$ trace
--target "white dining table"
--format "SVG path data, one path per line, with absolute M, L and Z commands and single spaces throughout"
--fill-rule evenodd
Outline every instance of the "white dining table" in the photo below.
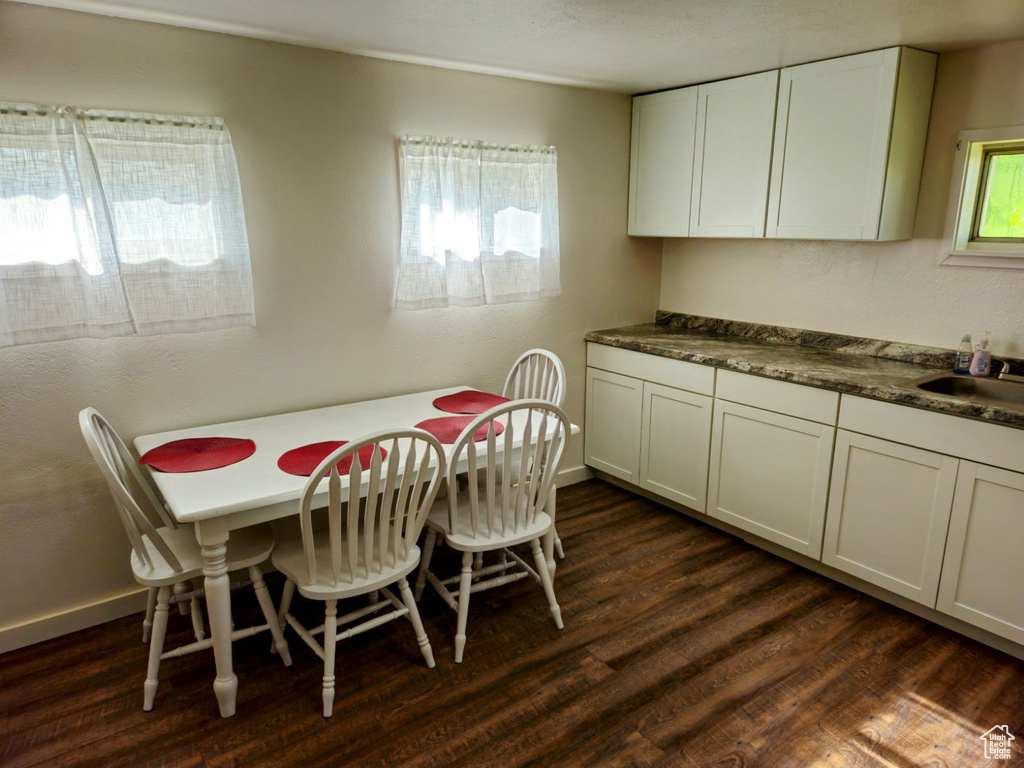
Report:
M 230 437 L 254 440 L 257 449 L 250 457 L 226 467 L 198 472 L 166 473 L 147 468 L 173 519 L 180 524 L 193 524 L 203 555 L 206 600 L 216 667 L 214 690 L 223 718 L 235 714 L 238 679 L 233 671 L 230 587 L 225 550 L 231 530 L 299 514 L 299 499 L 308 478 L 285 473 L 276 465 L 280 455 L 293 448 L 324 441 L 352 441 L 370 433 L 386 429 L 410 427 L 426 419 L 451 416 L 431 405 L 435 398 L 472 388 L 458 386 L 437 390 L 138 436 L 133 443 L 140 455 L 153 448 L 175 440 L 206 437 Z M 553 577 L 555 570 L 553 528 L 544 541 L 544 552 Z M 555 518 L 555 487 L 545 508 Z M 450 460 L 453 446 L 445 445 L 446 459 Z M 572 425 L 572 434 L 579 434 L 579 426 Z

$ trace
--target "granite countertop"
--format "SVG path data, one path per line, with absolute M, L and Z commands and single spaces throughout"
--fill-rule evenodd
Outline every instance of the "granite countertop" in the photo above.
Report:
M 1024 429 L 1024 407 L 1002 406 L 914 389 L 908 382 L 951 369 L 954 351 L 809 331 L 659 312 L 657 322 L 590 332 L 585 335 L 587 341 L 831 390 L 1010 426 Z M 1013 359 L 1010 370 L 1017 372 L 1024 363 Z

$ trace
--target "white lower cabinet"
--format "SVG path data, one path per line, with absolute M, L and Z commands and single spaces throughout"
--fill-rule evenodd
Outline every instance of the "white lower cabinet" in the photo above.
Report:
M 1024 474 L 991 467 L 962 460 L 956 486 L 938 596 L 938 610 L 1018 643 L 1024 644 Z
M 836 445 L 822 559 L 826 564 L 927 606 L 934 608 L 959 461 L 955 458 L 839 429 Z
M 807 420 L 717 399 L 714 408 L 708 493 L 708 514 L 761 537 L 816 559 L 820 558 L 834 433 L 833 427 Z
M 586 382 L 585 461 L 588 465 L 634 484 L 638 484 L 640 459 L 641 417 L 643 406 L 643 381 L 632 377 L 588 367 Z
M 640 457 L 640 487 L 700 512 L 705 512 L 709 445 L 713 398 L 644 381 Z
M 591 343 L 588 347 L 585 435 L 586 464 L 667 499 L 814 559 L 874 585 L 1024 646 L 1024 430 L 943 414 L 787 382 Z

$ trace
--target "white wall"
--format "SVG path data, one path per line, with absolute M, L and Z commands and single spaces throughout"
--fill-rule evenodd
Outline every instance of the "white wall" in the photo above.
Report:
M 1024 358 L 1024 270 L 938 266 L 947 252 L 943 236 L 957 133 L 964 129 L 1024 124 L 1024 41 L 940 55 L 913 240 L 891 243 L 754 240 L 665 239 L 660 307 L 665 310 L 954 348 L 964 332 L 992 331 L 994 352 Z
M 103 108 L 224 116 L 232 133 L 239 162 L 253 262 L 257 327 L 209 333 L 109 340 L 80 340 L 0 349 L 0 571 L 0 649 L 38 637 L 38 625 L 4 633 L 14 625 L 100 601 L 101 607 L 48 625 L 53 632 L 115 614 L 126 603 L 101 604 L 135 588 L 128 567 L 128 545 L 77 428 L 76 413 L 87 404 L 97 407 L 128 440 L 143 433 L 463 383 L 492 390 L 500 387 L 509 366 L 523 349 L 541 345 L 561 355 L 570 376 L 567 409 L 573 422 L 583 422 L 585 330 L 650 320 L 657 305 L 661 243 L 625 237 L 630 115 L 629 97 L 377 60 L 227 36 L 1 2 L 0 7 L 0 99 Z M 392 311 L 394 261 L 399 237 L 396 138 L 404 133 L 449 135 L 505 142 L 556 144 L 559 152 L 562 296 L 557 299 L 492 307 L 404 312 Z M 582 445 L 577 439 L 564 466 L 582 466 Z

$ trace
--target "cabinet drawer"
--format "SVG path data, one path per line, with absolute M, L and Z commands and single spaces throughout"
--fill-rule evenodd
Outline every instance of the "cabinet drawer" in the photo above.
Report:
M 588 366 L 641 379 L 675 388 L 707 395 L 713 395 L 715 383 L 715 368 L 591 342 L 588 345 L 587 362 Z
M 839 398 L 838 393 L 812 387 L 725 370 L 718 370 L 716 397 L 722 399 L 829 425 L 836 425 Z
M 870 435 L 905 444 L 1019 472 L 1024 472 L 1024 430 L 925 410 L 843 394 L 840 411 L 839 426 L 844 429 Z

